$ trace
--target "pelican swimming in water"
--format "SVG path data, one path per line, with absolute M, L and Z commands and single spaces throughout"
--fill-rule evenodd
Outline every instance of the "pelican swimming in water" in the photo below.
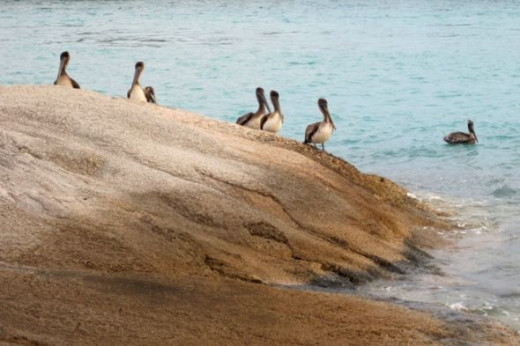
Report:
M 155 95 L 153 87 L 148 86 L 143 89 L 139 82 L 140 77 L 144 69 L 144 63 L 140 61 L 136 63 L 134 76 L 130 90 L 128 90 L 127 95 L 128 98 L 136 101 L 145 102 L 156 103 Z
M 468 120 L 468 127 L 469 133 L 459 132 L 455 132 L 451 133 L 443 138 L 447 143 L 452 144 L 473 144 L 478 141 L 478 139 L 475 133 L 474 129 L 474 125 L 472 120 Z
M 263 117 L 266 113 L 266 107 L 269 113 L 271 113 L 271 110 L 268 104 L 264 94 L 264 90 L 260 87 L 256 89 L 256 95 L 259 105 L 257 110 L 255 113 L 251 112 L 242 116 L 237 119 L 236 124 L 244 126 L 255 129 L 260 129 L 260 123 Z
M 279 96 L 278 92 L 273 90 L 270 94 L 272 105 L 273 103 L 274 111 L 271 113 L 267 114 L 262 117 L 260 124 L 260 129 L 270 132 L 277 133 L 282 126 L 284 120 L 279 101 Z
M 317 143 L 322 143 L 322 148 L 324 151 L 324 142 L 328 140 L 334 130 L 336 129 L 328 110 L 328 105 L 326 100 L 321 97 L 318 101 L 318 106 L 324 117 L 323 121 L 311 124 L 307 126 L 305 134 L 305 139 L 304 144 L 313 143 L 315 147 Z
M 79 84 L 68 75 L 66 71 L 66 68 L 70 60 L 70 54 L 66 51 L 60 54 L 60 64 L 58 73 L 57 78 L 53 85 L 56 85 L 70 87 L 78 89 L 80 89 L 80 88 Z

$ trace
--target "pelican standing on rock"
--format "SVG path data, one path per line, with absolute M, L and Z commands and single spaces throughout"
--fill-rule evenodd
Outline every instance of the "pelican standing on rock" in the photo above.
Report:
M 60 58 L 60 64 L 58 73 L 57 78 L 53 85 L 56 85 L 70 87 L 78 89 L 80 89 L 80 88 L 79 84 L 68 75 L 66 71 L 66 68 L 70 60 L 70 54 L 66 51 L 61 53 Z
M 134 76 L 130 90 L 128 90 L 127 95 L 128 98 L 136 101 L 145 102 L 156 103 L 155 95 L 153 87 L 148 86 L 143 89 L 139 82 L 140 77 L 144 69 L 144 63 L 140 61 L 136 63 Z
M 305 136 L 304 144 L 313 143 L 315 147 L 317 143 L 322 143 L 322 150 L 324 150 L 324 142 L 328 140 L 334 130 L 336 129 L 328 110 L 328 105 L 326 100 L 321 97 L 318 101 L 318 106 L 324 117 L 323 121 L 315 123 L 308 125 L 306 129 Z
M 260 129 L 270 132 L 277 133 L 282 126 L 284 120 L 279 101 L 279 96 L 278 92 L 273 90 L 270 94 L 272 105 L 273 103 L 274 111 L 271 113 L 267 114 L 262 117 L 260 124 Z
M 153 103 L 157 103 L 156 101 L 154 88 L 150 86 L 148 86 L 144 88 L 144 90 L 147 100 L 147 102 Z
M 271 111 L 264 94 L 264 90 L 260 87 L 256 89 L 256 95 L 259 105 L 257 110 L 255 113 L 251 112 L 242 116 L 237 119 L 236 124 L 244 126 L 255 129 L 260 129 L 260 125 L 262 118 L 266 113 L 266 107 L 269 113 L 271 113 Z
M 449 134 L 443 138 L 445 142 L 449 143 L 450 144 L 473 144 L 478 141 L 478 139 L 475 133 L 474 129 L 474 125 L 472 120 L 468 120 L 468 125 L 469 135 L 468 133 L 460 132 L 454 132 Z

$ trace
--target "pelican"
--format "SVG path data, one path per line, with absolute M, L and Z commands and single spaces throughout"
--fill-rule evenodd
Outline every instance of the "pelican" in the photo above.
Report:
M 60 58 L 60 64 L 58 74 L 54 84 L 55 85 L 70 87 L 78 89 L 80 89 L 80 87 L 78 83 L 70 77 L 69 76 L 66 71 L 66 68 L 70 60 L 70 54 L 66 51 L 61 53 Z
M 147 100 L 147 102 L 153 103 L 157 103 L 156 100 L 154 88 L 150 86 L 146 86 L 144 90 Z
M 127 98 L 142 102 L 156 103 L 155 94 L 153 88 L 149 86 L 143 89 L 139 83 L 140 77 L 144 69 L 144 63 L 140 61 L 136 63 L 134 76 L 130 90 L 128 90 L 127 94 Z
M 322 150 L 324 150 L 324 142 L 328 140 L 334 130 L 336 129 L 329 112 L 327 102 L 325 99 L 321 98 L 318 101 L 318 106 L 324 117 L 323 121 L 311 124 L 307 126 L 305 134 L 305 139 L 304 144 L 313 143 L 315 147 L 317 143 L 322 143 Z
M 468 133 L 460 132 L 454 132 L 449 134 L 443 138 L 447 143 L 452 144 L 473 144 L 478 141 L 478 139 L 475 133 L 474 129 L 474 125 L 472 120 L 468 120 L 468 125 L 469 135 Z
M 260 123 L 262 118 L 265 114 L 267 109 L 270 114 L 271 111 L 264 94 L 264 90 L 260 87 L 256 89 L 256 95 L 259 105 L 258 109 L 255 113 L 251 112 L 242 116 L 237 119 L 236 123 L 240 125 L 255 129 L 260 129 Z
M 284 120 L 279 101 L 279 96 L 278 92 L 273 90 L 270 94 L 272 105 L 273 103 L 274 111 L 271 113 L 267 114 L 262 117 L 260 124 L 260 129 L 271 132 L 277 133 L 282 126 Z

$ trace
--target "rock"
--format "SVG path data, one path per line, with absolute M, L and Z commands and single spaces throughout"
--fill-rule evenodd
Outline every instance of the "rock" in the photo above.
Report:
M 95 330 L 110 321 L 124 330 L 168 330 L 186 335 L 183 340 L 189 343 L 189 335 L 216 337 L 212 327 L 220 325 L 215 318 L 244 324 L 246 328 L 257 328 L 260 320 L 245 321 L 244 317 L 250 309 L 266 309 L 270 294 L 296 312 L 314 315 L 308 308 L 298 308 L 300 298 L 352 307 L 352 298 L 336 297 L 318 293 L 282 292 L 268 285 L 298 285 L 325 281 L 332 276 L 357 284 L 376 277 L 400 275 L 426 253 L 419 248 L 437 246 L 443 242 L 431 229 L 446 224 L 407 196 L 406 190 L 384 178 L 363 174 L 343 160 L 288 139 L 206 118 L 193 113 L 104 96 L 94 92 L 46 86 L 0 87 L 0 280 L 9 280 L 13 285 L 0 291 L 0 298 L 12 302 L 10 308 L 0 309 L 0 323 L 12 327 L 1 341 L 23 336 L 25 341 L 55 344 L 69 339 L 75 327 L 57 316 L 72 316 L 81 326 L 78 343 L 88 334 L 92 341 L 104 333 Z M 220 297 L 234 307 L 204 316 L 205 304 Z M 132 311 L 149 312 L 152 306 L 158 307 L 149 321 L 140 320 Z M 403 312 L 409 319 L 396 319 L 396 325 L 415 318 L 417 313 L 393 306 L 394 311 Z M 228 342 L 240 344 L 251 337 L 251 332 Z M 314 317 L 305 326 L 316 326 L 316 336 L 321 322 Z M 177 322 L 170 330 L 161 323 L 164 318 Z M 286 343 L 287 339 L 264 335 L 265 340 Z M 296 340 L 297 323 L 285 333 Z M 380 303 L 363 302 L 376 311 L 382 311 Z M 210 286 L 223 291 L 208 299 Z M 172 310 L 162 304 L 178 304 L 184 311 Z M 338 322 L 343 315 L 336 311 L 330 318 Z M 416 334 L 424 336 L 431 332 L 417 327 Z M 268 318 L 284 318 L 282 309 Z M 243 300 L 234 294 L 251 295 L 256 298 Z M 88 299 L 93 316 L 82 307 Z M 236 331 L 223 330 L 221 335 L 236 336 Z M 211 330 L 192 330 L 199 323 Z M 183 317 L 193 323 L 182 328 Z M 38 322 L 23 317 L 39 315 Z M 105 296 L 114 298 L 116 303 L 104 301 Z M 125 343 L 140 343 L 135 339 L 127 339 Z M 65 307 L 71 304 L 76 307 L 69 312 Z M 55 304 L 42 303 L 42 298 Z M 109 335 L 119 335 L 115 329 Z

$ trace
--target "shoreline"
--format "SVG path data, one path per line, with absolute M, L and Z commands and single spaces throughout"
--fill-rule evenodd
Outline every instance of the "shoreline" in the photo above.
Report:
M 493 251 L 507 241 L 511 233 L 507 231 L 507 225 L 501 217 L 499 208 L 503 210 L 500 204 L 489 204 L 480 200 L 470 200 L 444 196 L 418 193 L 419 198 L 432 206 L 444 218 L 453 224 L 453 229 L 439 231 L 440 235 L 452 243 L 447 247 L 442 247 L 432 252 L 433 258 L 427 269 L 420 267 L 401 283 L 406 286 L 401 287 L 387 280 L 370 284 L 370 292 L 384 300 L 395 300 L 407 306 L 422 305 L 435 308 L 436 304 L 449 311 L 456 312 L 482 319 L 488 318 L 520 332 L 519 315 L 514 293 L 509 297 L 507 292 L 514 291 L 516 286 L 510 281 L 500 281 L 505 277 L 489 275 L 490 270 L 500 271 L 503 264 L 500 260 L 504 254 Z
M 489 322 L 445 321 L 427 313 L 344 294 L 297 292 L 276 287 L 281 284 L 299 285 L 312 282 L 355 284 L 406 273 L 406 265 L 416 266 L 431 248 L 441 247 L 446 241 L 423 227 L 447 227 L 448 223 L 423 205 L 409 198 L 405 189 L 382 177 L 363 174 L 348 162 L 295 141 L 228 124 L 185 111 L 111 98 L 89 91 L 79 91 L 49 86 L 0 87 L 0 151 L 1 167 L 0 206 L 3 229 L 0 235 L 0 278 L 11 284 L 0 289 L 0 341 L 13 342 L 21 340 L 44 344 L 82 343 L 91 344 L 121 342 L 160 342 L 162 336 L 169 335 L 169 342 L 189 344 L 203 339 L 207 344 L 296 344 L 300 343 L 333 344 L 346 339 L 348 343 L 425 344 L 487 340 L 496 344 L 515 344 L 519 334 L 509 329 Z M 483 335 L 475 331 L 484 326 Z

